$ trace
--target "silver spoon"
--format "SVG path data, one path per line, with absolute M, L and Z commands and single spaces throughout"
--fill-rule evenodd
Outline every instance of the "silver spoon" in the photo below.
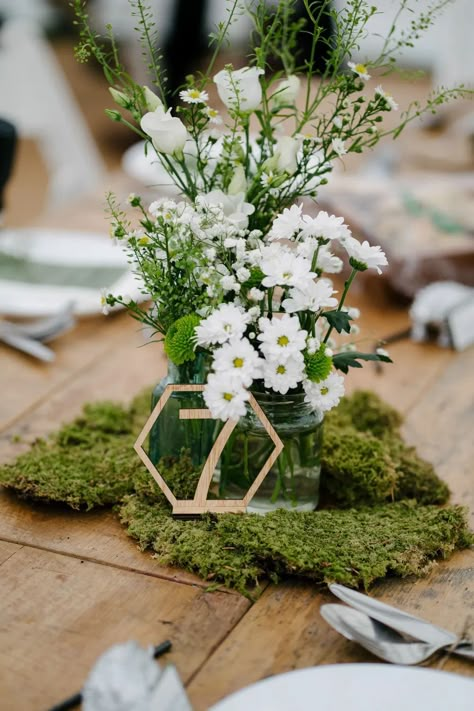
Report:
M 430 643 L 415 641 L 408 641 L 395 631 L 383 624 L 374 620 L 363 613 L 346 606 L 337 604 L 326 604 L 320 607 L 321 616 L 335 629 L 348 639 L 357 642 L 373 654 L 391 663 L 405 665 L 413 665 L 418 664 L 426 660 L 441 649 L 446 648 L 446 644 L 441 642 L 435 643 Z M 459 653 L 466 657 L 464 646 L 461 642 Z M 449 649 L 456 654 L 456 646 Z

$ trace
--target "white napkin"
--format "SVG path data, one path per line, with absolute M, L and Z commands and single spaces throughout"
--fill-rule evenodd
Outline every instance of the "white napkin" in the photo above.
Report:
M 176 669 L 172 666 L 167 666 L 163 671 L 153 657 L 152 649 L 147 651 L 134 641 L 110 647 L 97 661 L 82 690 L 83 702 L 83 711 L 193 711 Z

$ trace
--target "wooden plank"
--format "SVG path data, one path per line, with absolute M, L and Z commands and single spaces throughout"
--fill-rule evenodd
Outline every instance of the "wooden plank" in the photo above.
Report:
M 176 665 L 183 680 L 187 682 L 250 606 L 244 598 L 222 593 L 206 593 L 198 588 L 171 582 L 26 547 L 9 558 L 1 567 L 0 602 L 2 609 L 2 625 L 0 631 L 0 667 L 2 671 L 2 707 L 11 711 L 33 711 L 47 707 L 80 688 L 96 658 L 111 645 L 133 639 L 144 645 L 155 644 L 169 638 L 173 644 L 172 653 L 165 658 Z
M 439 378 L 414 408 L 404 426 L 405 437 L 418 448 L 420 454 L 433 463 L 440 476 L 446 480 L 454 494 L 453 501 L 469 506 L 473 517 L 474 512 L 473 461 L 474 413 L 474 349 L 471 348 L 457 355 L 442 372 Z
M 71 420 L 80 413 L 85 402 L 108 399 L 122 401 L 129 401 L 143 388 L 157 383 L 166 372 L 166 361 L 160 344 L 150 344 L 143 347 L 143 337 L 135 322 L 125 314 L 118 323 L 117 338 L 112 342 L 105 335 L 104 340 L 104 351 L 91 362 L 77 372 L 72 373 L 51 392 L 38 402 L 30 402 L 28 411 L 17 421 L 0 433 L 0 462 L 9 461 L 22 452 L 27 450 L 31 442 L 39 437 L 43 437 L 59 427 L 62 423 Z
M 5 491 L 0 491 L 0 540 L 12 542 L 33 546 L 43 549 L 66 554 L 128 570 L 136 571 L 159 578 L 205 587 L 209 584 L 200 578 L 181 569 L 159 565 L 150 552 L 141 552 L 135 541 L 126 535 L 125 530 L 111 510 L 99 510 L 86 513 L 72 511 L 64 507 L 21 501 L 16 496 Z
M 4 563 L 4 562 L 22 547 L 9 542 L 4 541 L 0 541 L 0 565 Z
M 0 406 L 0 431 L 5 430 L 30 410 L 38 405 L 63 387 L 80 373 L 86 373 L 96 361 L 104 360 L 118 343 L 137 342 L 137 325 L 125 314 L 117 314 L 107 318 L 102 316 L 81 321 L 75 329 L 57 340 L 53 345 L 58 359 L 52 364 L 40 363 L 25 355 L 0 345 L 0 357 L 2 364 L 0 383 L 2 398 Z M 130 378 L 134 374 L 131 361 L 123 369 L 123 377 L 127 377 L 126 370 Z M 154 380 L 151 372 L 149 380 Z
M 308 583 L 288 582 L 281 585 L 269 587 L 192 680 L 187 690 L 195 711 L 204 711 L 219 700 L 233 692 L 266 677 L 300 668 L 322 664 L 376 662 L 376 658 L 355 643 L 347 641 L 326 623 L 319 614 L 321 604 L 337 601 L 329 592 L 321 593 L 316 586 Z M 472 586 L 470 594 L 466 586 L 471 572 L 467 569 L 443 568 L 443 575 L 414 582 L 387 581 L 386 589 L 377 590 L 377 596 L 393 604 L 404 605 L 405 608 L 461 633 L 466 615 L 466 602 L 472 599 Z M 452 656 L 442 668 L 465 675 L 473 675 L 472 663 Z M 430 665 L 435 667 L 440 659 L 436 657 Z

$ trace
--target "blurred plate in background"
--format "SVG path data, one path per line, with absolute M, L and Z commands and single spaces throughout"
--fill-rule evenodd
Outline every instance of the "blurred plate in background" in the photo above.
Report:
M 36 317 L 54 314 L 68 302 L 74 302 L 74 313 L 79 316 L 101 313 L 100 297 L 101 289 L 106 289 L 114 294 L 129 295 L 136 300 L 143 300 L 138 281 L 131 272 L 126 256 L 121 248 L 114 245 L 106 235 L 66 230 L 32 229 L 13 229 L 0 232 L 0 314 L 17 317 Z

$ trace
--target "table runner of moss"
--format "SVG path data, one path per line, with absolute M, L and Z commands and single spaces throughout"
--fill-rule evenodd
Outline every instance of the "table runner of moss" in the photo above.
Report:
M 424 574 L 436 558 L 448 556 L 455 549 L 469 546 L 473 539 L 467 527 L 465 511 L 460 506 L 438 507 L 449 499 L 448 487 L 436 475 L 431 465 L 420 458 L 400 437 L 400 415 L 374 394 L 361 391 L 346 399 L 326 417 L 322 463 L 322 509 L 304 513 L 280 510 L 266 515 L 238 514 L 207 515 L 194 521 L 173 518 L 166 500 L 132 448 L 134 442 L 148 415 L 149 392 L 139 395 L 129 408 L 110 402 L 87 404 L 82 415 L 46 440 L 38 441 L 14 462 L 0 467 L 0 483 L 22 496 L 36 500 L 65 503 L 74 509 L 90 509 L 100 506 L 114 505 L 128 532 L 145 549 L 153 549 L 159 561 L 192 570 L 213 583 L 222 583 L 248 594 L 248 586 L 265 576 L 275 580 L 287 575 L 297 575 L 320 581 L 335 581 L 354 586 L 367 586 L 376 579 L 389 575 Z M 194 470 L 185 455 L 178 462 L 164 461 L 167 480 L 179 497 L 191 496 L 200 473 Z

